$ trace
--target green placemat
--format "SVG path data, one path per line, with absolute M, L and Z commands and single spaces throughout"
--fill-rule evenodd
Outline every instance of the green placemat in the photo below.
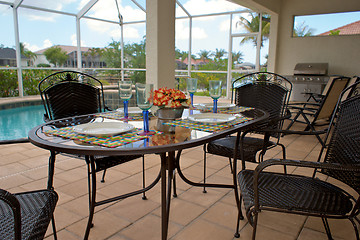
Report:
M 199 130 L 208 132 L 212 132 L 217 131 L 228 128 L 228 127 L 232 126 L 249 121 L 253 119 L 248 117 L 241 116 L 239 117 L 238 117 L 234 120 L 226 123 L 220 124 L 209 124 L 196 122 L 186 119 L 181 119 L 169 122 L 163 124 L 172 126 L 176 126 L 188 128 L 196 130 Z
M 127 144 L 133 142 L 148 138 L 148 136 L 144 136 L 138 135 L 138 131 L 139 132 L 143 130 L 137 129 L 129 132 L 114 136 L 91 136 L 77 133 L 73 131 L 72 127 L 66 127 L 62 128 L 44 131 L 44 133 L 49 134 L 56 136 L 65 138 L 75 140 L 94 145 L 97 145 L 106 147 L 113 148 Z M 161 134 L 161 132 L 156 131 L 156 134 Z

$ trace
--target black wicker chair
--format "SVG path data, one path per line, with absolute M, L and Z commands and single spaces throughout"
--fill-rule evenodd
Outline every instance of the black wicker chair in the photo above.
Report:
M 328 219 L 346 219 L 350 220 L 354 228 L 357 240 L 359 236 L 357 226 L 360 222 L 357 216 L 360 209 L 360 166 L 359 149 L 360 129 L 358 125 L 360 121 L 360 107 L 359 83 L 355 83 L 343 91 L 339 98 L 329 126 L 325 140 L 326 146 L 323 146 L 317 162 L 272 159 L 260 163 L 255 170 L 243 170 L 238 173 L 238 178 L 241 195 L 243 198 L 248 220 L 254 229 L 252 239 L 255 239 L 259 212 L 264 210 L 321 217 L 328 237 L 332 240 Z M 302 167 L 315 169 L 312 177 L 299 175 L 276 173 L 272 172 L 266 168 L 275 165 Z M 318 173 L 328 176 L 328 181 L 323 181 L 316 177 Z M 356 194 L 351 191 L 345 191 L 346 185 L 355 190 Z M 338 180 L 338 184 L 330 180 L 332 178 Z M 343 101 L 343 96 L 348 94 L 347 99 Z
M 289 104 L 288 108 L 294 117 L 289 118 L 290 122 L 286 129 L 286 130 L 290 130 L 295 122 L 303 123 L 306 125 L 304 131 L 315 131 L 315 124 L 322 125 L 327 125 L 335 108 L 336 103 L 338 98 L 340 94 L 344 89 L 349 84 L 350 78 L 346 77 L 335 77 L 330 80 L 330 84 L 327 86 L 326 95 L 316 99 L 320 102 L 315 102 L 295 103 Z M 316 136 L 317 138 L 322 145 L 324 145 L 324 143 L 318 134 Z
M 99 80 L 87 74 L 74 71 L 61 71 L 48 76 L 41 81 L 38 86 L 45 109 L 44 121 L 55 120 L 75 116 L 102 112 L 110 109 L 105 106 L 103 86 Z M 143 183 L 143 188 L 145 188 L 145 172 L 144 155 L 126 155 L 124 156 L 94 156 L 94 165 L 89 162 L 88 158 L 85 158 L 88 167 L 89 189 L 89 198 L 90 205 L 97 205 L 91 201 L 92 192 L 96 193 L 96 174 L 91 174 L 94 172 L 98 172 L 103 171 L 102 179 L 101 182 L 104 182 L 105 173 L 107 169 L 130 161 L 142 157 Z M 64 122 L 64 126 L 79 124 L 80 122 Z M 81 123 L 85 123 L 90 120 L 87 118 L 82 118 Z M 84 159 L 84 156 L 80 156 L 70 155 L 73 157 Z M 143 198 L 145 201 L 146 197 L 145 192 L 143 192 Z M 74 121 L 70 119 L 69 121 Z
M 280 134 L 273 134 L 271 131 L 263 132 L 264 129 L 269 130 L 281 129 L 283 124 L 283 120 L 287 117 L 286 108 L 292 89 L 292 83 L 285 78 L 277 74 L 268 72 L 257 72 L 245 75 L 234 81 L 232 85 L 233 93 L 235 93 L 235 105 L 242 106 L 253 107 L 267 111 L 270 115 L 268 122 L 256 127 L 255 129 L 249 129 L 242 133 L 243 143 L 244 147 L 243 168 L 245 168 L 245 161 L 254 162 L 261 162 L 265 153 L 269 149 L 277 146 L 281 146 L 283 153 L 283 158 L 286 158 L 285 147 L 279 142 Z M 206 178 L 206 157 L 207 153 L 227 157 L 229 160 L 231 172 L 233 171 L 231 161 L 234 156 L 234 152 L 236 136 L 229 136 L 225 138 L 216 140 L 204 145 L 204 183 Z M 251 137 L 247 135 L 250 133 L 254 133 L 261 134 L 256 137 Z M 240 151 L 238 151 L 237 155 L 240 160 Z M 258 159 L 255 157 L 259 151 Z M 204 193 L 206 191 L 204 186 Z M 233 103 L 233 95 L 232 100 Z
M 12 194 L 6 190 L 0 189 L 0 239 L 7 240 L 11 239 L 20 240 L 38 240 L 43 239 L 47 230 L 50 220 L 52 220 L 54 239 L 57 239 L 56 235 L 56 231 L 53 214 L 58 198 L 58 196 L 56 192 L 52 190 L 42 190 Z

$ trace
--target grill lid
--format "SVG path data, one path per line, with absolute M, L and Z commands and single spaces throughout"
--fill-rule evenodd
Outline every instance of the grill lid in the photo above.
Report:
M 327 75 L 328 69 L 328 63 L 297 63 L 294 69 L 294 75 Z

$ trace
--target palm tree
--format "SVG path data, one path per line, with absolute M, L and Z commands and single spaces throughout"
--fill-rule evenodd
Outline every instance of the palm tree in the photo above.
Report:
M 243 62 L 243 58 L 244 54 L 240 51 L 236 52 L 232 52 L 232 60 L 234 64 L 234 62 L 241 63 Z
M 24 43 L 20 42 L 20 49 L 21 55 L 22 55 L 29 59 L 28 61 L 28 65 L 31 66 L 33 66 L 34 61 L 36 60 L 37 56 L 36 54 L 29 50 L 25 47 Z
M 219 60 L 226 54 L 228 53 L 223 49 L 217 49 L 217 47 L 214 54 L 213 52 L 213 56 L 216 57 L 214 58 Z
M 250 19 L 248 20 L 247 18 L 241 17 L 240 18 L 238 22 L 236 22 L 236 26 L 240 26 L 245 28 L 246 31 L 250 33 L 259 31 L 259 15 L 254 16 L 254 13 L 249 13 L 250 15 Z M 270 30 L 270 17 L 267 13 L 262 16 L 262 25 L 261 38 L 262 36 L 261 43 L 261 48 L 263 45 L 263 41 L 267 40 L 269 36 Z M 247 36 L 242 39 L 241 44 L 244 44 L 245 42 L 252 41 L 256 47 L 257 43 L 257 37 L 255 36 Z
M 293 30 L 293 37 L 301 37 L 312 36 L 313 34 L 314 29 L 310 28 L 307 24 L 306 26 L 304 21 L 301 23 L 296 25 Z
M 212 54 L 211 51 L 204 50 L 200 50 L 200 52 L 198 54 L 201 60 L 205 60 L 209 59 L 211 54 Z

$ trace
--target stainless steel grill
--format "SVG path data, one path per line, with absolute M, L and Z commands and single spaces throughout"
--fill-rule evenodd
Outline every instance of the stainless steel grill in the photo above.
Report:
M 304 101 L 309 97 L 304 93 L 312 92 L 321 93 L 324 87 L 329 79 L 328 72 L 328 63 L 296 63 L 293 73 L 295 74 L 284 76 L 293 83 L 293 91 L 291 95 L 291 101 Z

